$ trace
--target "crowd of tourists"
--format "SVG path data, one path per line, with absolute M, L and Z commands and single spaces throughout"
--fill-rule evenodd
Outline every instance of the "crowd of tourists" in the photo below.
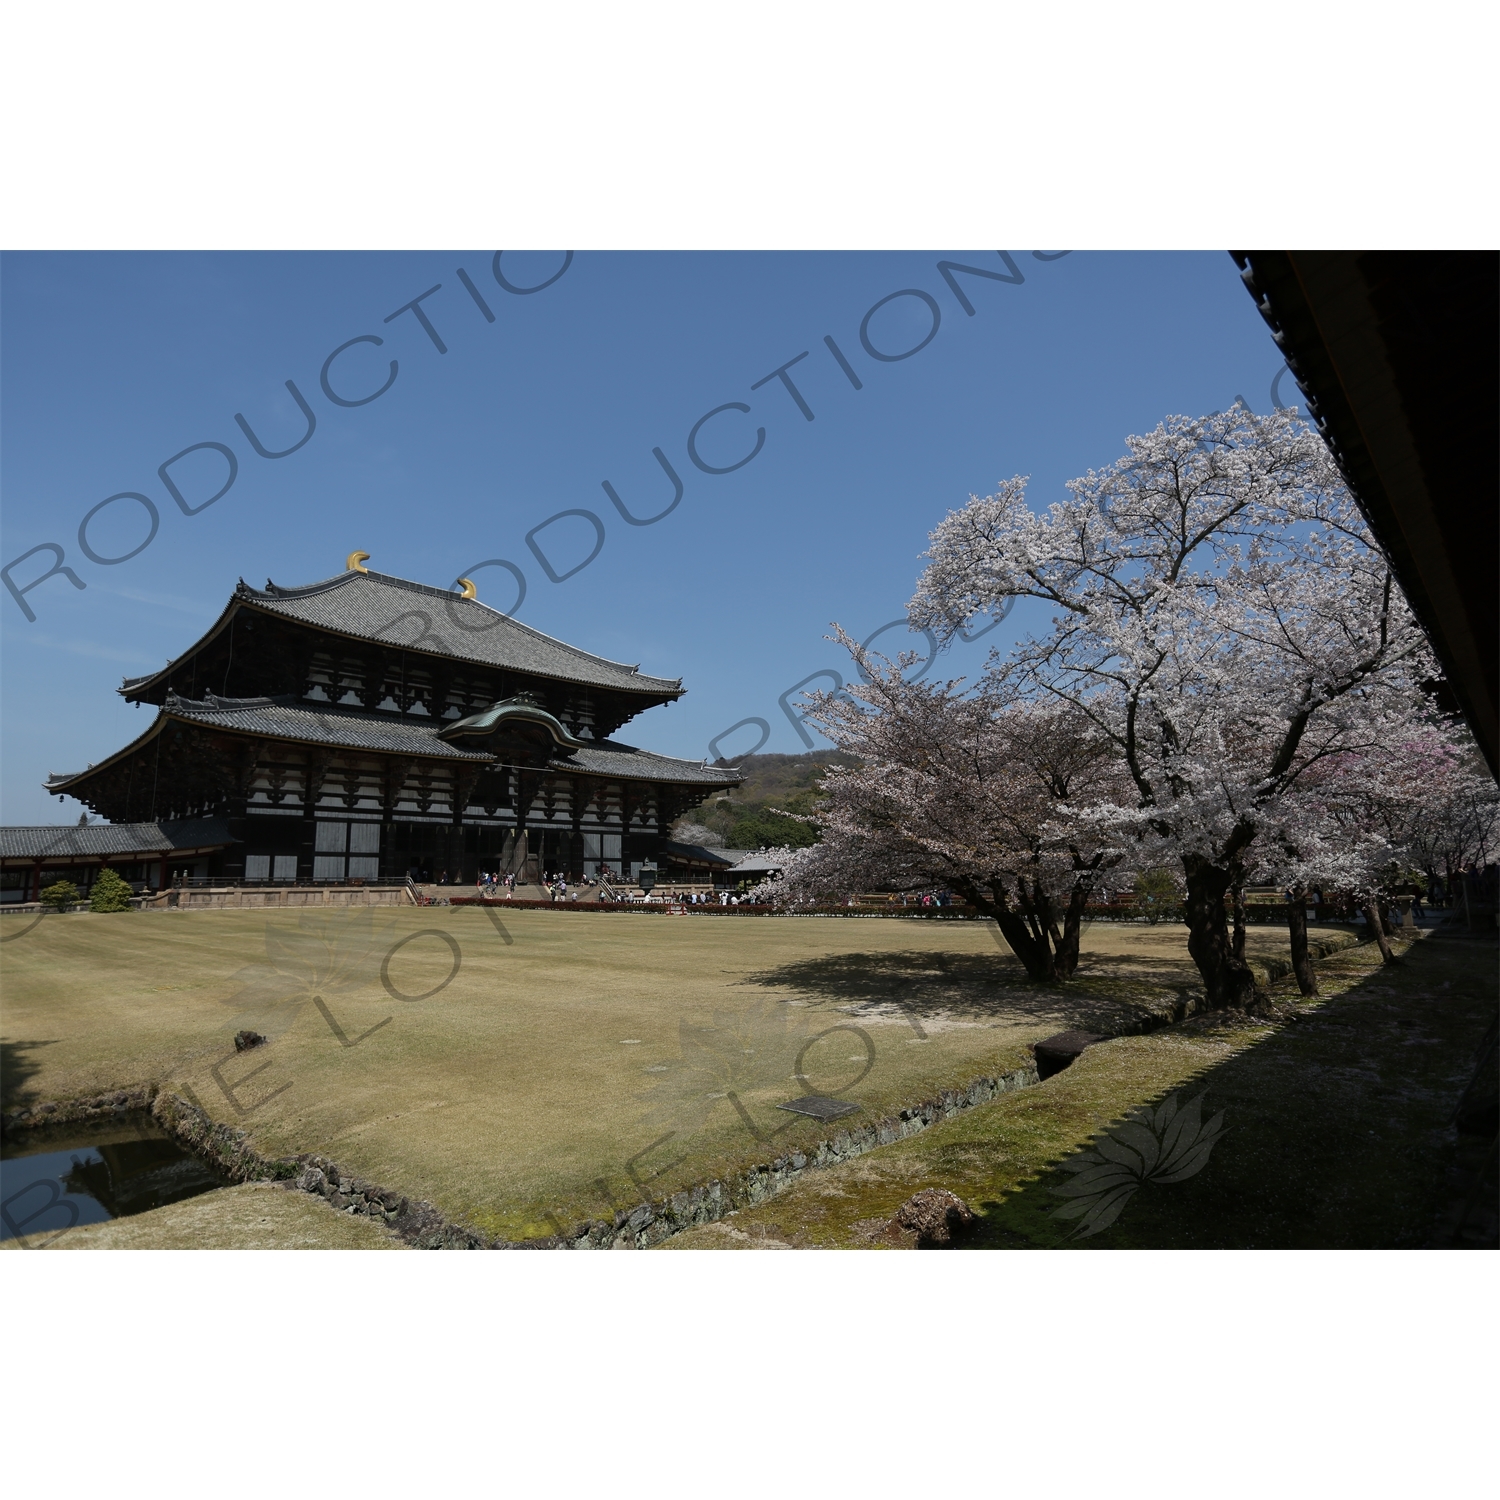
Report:
M 664 891 L 655 893 L 662 899 L 681 905 L 729 905 L 754 904 L 751 893 L 734 893 L 727 891 L 714 891 L 694 890 L 683 892 Z
M 945 889 L 893 894 L 887 899 L 889 904 L 898 904 L 904 907 L 916 906 L 928 908 L 935 907 L 947 907 L 955 904 L 953 893 Z
M 579 889 L 591 887 L 597 883 L 587 876 L 571 885 L 564 873 L 544 872 L 540 881 L 546 898 L 554 902 L 579 900 Z M 483 899 L 510 899 L 515 896 L 516 874 L 481 871 L 476 880 L 476 894 Z
M 596 876 L 585 875 L 573 881 L 564 872 L 544 872 L 541 878 L 542 898 L 555 902 L 579 900 L 581 892 L 600 888 L 598 899 L 605 902 L 641 900 L 641 896 L 627 893 L 620 875 L 602 865 Z M 753 893 L 722 890 L 669 890 L 658 888 L 644 893 L 646 899 L 685 905 L 711 905 L 736 906 L 756 903 Z M 474 881 L 475 893 L 482 899 L 514 899 L 518 881 L 514 872 L 479 871 Z M 430 869 L 414 867 L 406 872 L 413 883 L 443 886 L 468 883 L 460 873 L 441 869 L 435 880 Z M 939 899 L 929 895 L 928 904 Z M 950 899 L 944 895 L 941 905 Z
M 600 888 L 599 900 L 606 901 L 640 899 L 625 895 L 619 884 L 621 878 L 603 866 L 596 878 L 586 874 L 573 881 L 563 872 L 544 872 L 541 877 L 542 899 L 558 902 L 579 900 L 582 891 Z M 514 899 L 517 888 L 517 876 L 511 872 L 479 871 L 474 882 L 476 894 L 482 899 Z M 692 905 L 714 903 L 739 905 L 750 897 L 725 892 L 712 894 L 703 891 L 673 892 L 657 890 L 654 899 Z M 413 869 L 407 873 L 414 882 L 442 885 L 463 883 L 461 876 L 450 879 L 448 871 L 442 870 L 434 883 L 428 871 Z

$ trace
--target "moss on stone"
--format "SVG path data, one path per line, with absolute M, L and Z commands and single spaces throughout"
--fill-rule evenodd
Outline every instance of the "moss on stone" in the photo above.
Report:
M 1413 945 L 1401 967 L 1383 969 L 1373 947 L 1347 948 L 1319 964 L 1322 997 L 1304 1005 L 1284 982 L 1273 991 L 1276 1012 L 1262 1019 L 1233 1013 L 1201 1016 L 1148 1036 L 1123 1037 L 1090 1048 L 1064 1073 L 851 1163 L 809 1176 L 771 1203 L 729 1220 L 736 1248 L 776 1244 L 879 1248 L 869 1231 L 920 1188 L 947 1188 L 965 1199 L 981 1215 L 970 1245 L 982 1248 L 1223 1248 L 1416 1246 L 1427 1242 L 1443 1202 L 1456 1145 L 1449 1121 L 1496 1003 L 1494 945 L 1443 937 Z M 1147 1182 L 1131 1195 L 1115 1223 L 1094 1236 L 1078 1238 L 1079 1222 L 1056 1217 L 1069 1200 L 1055 1191 L 1075 1179 L 1059 1165 L 1138 1112 L 1173 1095 L 1183 1104 L 1201 1094 L 1206 1115 L 1224 1111 L 1224 1132 L 1201 1171 L 1181 1183 Z M 667 1242 L 670 1249 L 730 1245 L 727 1233 L 704 1227 Z

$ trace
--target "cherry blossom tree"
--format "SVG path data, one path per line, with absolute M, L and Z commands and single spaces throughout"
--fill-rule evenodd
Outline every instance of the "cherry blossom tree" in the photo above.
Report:
M 1308 772 L 1294 802 L 1295 815 L 1266 842 L 1274 873 L 1290 888 L 1294 962 L 1303 994 L 1317 993 L 1306 956 L 1305 922 L 1300 899 L 1316 884 L 1335 886 L 1355 896 L 1386 963 L 1395 962 L 1382 916 L 1392 896 L 1411 886 L 1418 870 L 1434 878 L 1439 862 L 1449 874 L 1488 859 L 1500 806 L 1500 797 L 1466 728 L 1431 711 L 1386 725 L 1365 750 L 1332 756 Z M 1301 944 L 1296 926 L 1302 916 Z
M 1258 840 L 1246 856 L 1255 861 L 1254 880 L 1275 884 L 1286 891 L 1288 932 L 1294 976 L 1304 997 L 1319 992 L 1308 943 L 1307 902 L 1312 890 L 1330 887 L 1358 903 L 1386 962 L 1395 961 L 1381 915 L 1380 887 L 1397 854 L 1394 846 L 1369 813 L 1370 778 L 1380 776 L 1380 767 L 1370 765 L 1371 751 L 1337 753 L 1306 769 L 1296 785 L 1296 797 L 1283 797 L 1263 822 Z M 1401 735 L 1404 725 L 1392 725 L 1393 732 Z
M 961 678 L 940 684 L 907 682 L 902 674 L 913 658 L 891 662 L 869 655 L 838 631 L 865 678 L 836 695 L 814 694 L 807 719 L 859 764 L 827 771 L 816 821 L 822 834 L 816 846 L 788 853 L 782 876 L 757 893 L 757 898 L 791 906 L 869 890 L 951 889 L 993 919 L 1032 979 L 1048 983 L 1069 978 L 1077 966 L 1081 918 L 1095 881 L 1121 857 L 1117 836 L 1074 818 L 1072 808 L 1128 791 L 1109 746 L 1086 716 L 1067 704 L 1029 702 L 997 685 L 965 696 Z
M 1132 795 L 1103 802 L 1091 812 L 1103 836 L 1135 842 L 1138 862 L 1176 859 L 1183 870 L 1189 946 L 1212 1006 L 1244 1005 L 1254 997 L 1254 976 L 1229 931 L 1225 900 L 1244 886 L 1261 838 L 1290 817 L 1310 769 L 1331 757 L 1370 748 L 1378 735 L 1418 711 L 1420 679 L 1436 674 L 1426 643 L 1321 439 L 1290 412 L 1260 418 L 1239 406 L 1224 414 L 1170 418 L 1145 436 L 1131 437 L 1120 461 L 1069 483 L 1070 497 L 1039 514 L 1028 508 L 1021 476 L 948 516 L 936 530 L 909 618 L 948 641 L 974 616 L 1020 595 L 1053 607 L 1052 625 L 991 663 L 989 691 L 1063 709 L 1091 727 L 1129 783 Z
M 1401 747 L 1405 753 L 1399 765 L 1400 776 L 1389 772 L 1383 779 L 1384 793 L 1374 811 L 1411 866 L 1424 871 L 1431 882 L 1440 877 L 1450 889 L 1464 870 L 1483 868 L 1494 860 L 1500 816 L 1500 793 L 1467 729 L 1450 723 L 1443 731 L 1408 737 Z

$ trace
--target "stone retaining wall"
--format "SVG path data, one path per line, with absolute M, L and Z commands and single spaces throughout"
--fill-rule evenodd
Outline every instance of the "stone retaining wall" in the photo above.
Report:
M 413 905 L 415 900 L 405 885 L 384 887 L 289 887 L 285 888 L 231 887 L 216 889 L 167 888 L 141 901 L 141 909 L 155 911 L 236 908 L 334 907 Z
M 322 1157 L 305 1155 L 275 1159 L 263 1157 L 248 1144 L 248 1132 L 212 1120 L 195 1102 L 153 1084 L 62 1103 L 39 1103 L 0 1115 L 0 1130 L 8 1139 L 29 1129 L 107 1119 L 123 1119 L 132 1113 L 147 1112 L 167 1134 L 236 1183 L 252 1181 L 283 1181 L 287 1187 L 321 1195 L 336 1209 L 375 1218 L 416 1248 L 485 1248 L 491 1242 L 482 1235 L 447 1221 L 433 1205 L 381 1188 L 356 1177 Z
M 1308 946 L 1309 960 L 1315 963 L 1335 953 L 1351 947 L 1362 946 L 1374 940 L 1367 935 L 1356 932 L 1346 932 L 1332 938 L 1309 940 Z M 1289 957 L 1285 959 L 1250 959 L 1252 968 L 1265 972 L 1267 985 L 1293 973 L 1293 965 Z
M 156 1085 L 114 1092 L 64 1104 L 42 1102 L 0 1117 L 5 1133 L 101 1118 L 118 1118 L 143 1109 L 171 1136 L 233 1181 L 281 1180 L 290 1188 L 322 1196 L 334 1210 L 367 1217 L 384 1225 L 416 1249 L 571 1249 L 648 1248 L 691 1226 L 711 1222 L 738 1208 L 753 1205 L 775 1195 L 808 1169 L 844 1161 L 915 1134 L 975 1106 L 1038 1081 L 1034 1066 L 995 1078 L 983 1077 L 961 1090 L 948 1090 L 889 1119 L 844 1129 L 807 1151 L 794 1151 L 728 1179 L 714 1181 L 617 1213 L 612 1221 L 586 1221 L 563 1235 L 515 1242 L 498 1239 L 446 1218 L 437 1207 L 361 1178 L 322 1155 L 310 1154 L 274 1159 L 263 1158 L 249 1146 L 247 1131 L 213 1121 L 196 1103 Z
M 521 1242 L 495 1241 L 493 1248 L 523 1249 L 540 1248 L 582 1249 L 649 1248 L 690 1227 L 712 1222 L 739 1208 L 755 1205 L 778 1194 L 805 1171 L 846 1161 L 914 1135 L 975 1106 L 1037 1082 L 1036 1068 L 1032 1066 L 998 1077 L 981 1077 L 962 1090 L 945 1090 L 935 1099 L 904 1109 L 895 1117 L 839 1131 L 835 1136 L 806 1151 L 793 1151 L 725 1181 L 717 1180 L 617 1213 L 612 1221 L 589 1221 L 560 1236 Z
M 149 1111 L 159 1090 L 157 1084 L 143 1085 L 68 1102 L 43 1102 L 9 1111 L 0 1116 L 0 1133 L 9 1139 L 19 1130 L 123 1117 L 129 1113 Z

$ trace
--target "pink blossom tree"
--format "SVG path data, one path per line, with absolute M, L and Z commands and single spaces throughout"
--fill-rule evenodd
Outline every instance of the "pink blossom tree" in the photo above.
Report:
M 1487 860 L 1493 842 L 1500 797 L 1466 728 L 1429 712 L 1386 724 L 1365 749 L 1328 758 L 1305 777 L 1291 815 L 1264 843 L 1275 874 L 1291 888 L 1294 966 L 1300 953 L 1297 928 L 1302 896 L 1316 884 L 1335 886 L 1355 896 L 1386 963 L 1395 962 L 1382 916 L 1392 895 L 1411 890 L 1416 871 L 1433 877 L 1440 862 L 1449 873 Z M 1305 965 L 1297 965 L 1299 984 L 1305 994 L 1317 993 L 1305 957 L 1305 920 L 1300 945 Z
M 1091 812 L 1102 834 L 1134 842 L 1142 858 L 1174 858 L 1183 868 L 1189 947 L 1213 1006 L 1242 1005 L 1254 998 L 1254 976 L 1229 931 L 1225 899 L 1245 885 L 1257 839 L 1288 817 L 1312 768 L 1334 756 L 1367 749 L 1384 726 L 1405 721 L 1422 701 L 1417 681 L 1436 673 L 1424 640 L 1321 439 L 1289 412 L 1261 418 L 1238 406 L 1225 414 L 1170 418 L 1146 436 L 1131 437 L 1120 461 L 1069 483 L 1070 497 L 1039 515 L 1027 506 L 1020 476 L 947 517 L 931 535 L 930 561 L 909 610 L 912 622 L 949 639 L 973 617 L 1017 596 L 1036 599 L 1055 610 L 1051 625 L 992 662 L 989 691 L 1057 707 L 1088 724 L 1130 786 L 1130 796 L 1104 800 Z
M 1127 791 L 1109 746 L 1086 716 L 1067 704 L 1027 702 L 995 685 L 975 695 L 963 695 L 961 679 L 935 685 L 905 681 L 903 665 L 872 658 L 839 631 L 865 677 L 838 695 L 814 694 L 807 719 L 860 764 L 830 769 L 823 782 L 824 801 L 816 815 L 822 838 L 811 848 L 786 853 L 783 874 L 756 897 L 791 906 L 864 891 L 949 888 L 994 920 L 1033 981 L 1054 982 L 1071 977 L 1077 965 L 1082 912 L 1098 877 L 1120 859 L 1119 839 L 1073 817 L 1074 807 Z
M 1424 871 L 1430 882 L 1441 878 L 1450 889 L 1464 870 L 1482 868 L 1494 860 L 1500 817 L 1500 793 L 1467 729 L 1452 722 L 1407 735 L 1398 745 L 1399 757 L 1385 773 L 1375 791 L 1370 813 L 1409 866 Z

